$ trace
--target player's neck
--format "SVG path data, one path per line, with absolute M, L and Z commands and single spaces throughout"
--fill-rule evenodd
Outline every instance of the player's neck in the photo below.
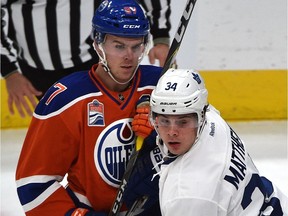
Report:
M 129 88 L 131 84 L 132 81 L 126 84 L 121 84 L 117 83 L 112 79 L 108 73 L 108 72 L 105 71 L 101 65 L 98 65 L 97 70 L 96 68 L 95 73 L 98 79 L 102 80 L 101 81 L 105 86 L 107 88 L 112 91 L 118 92 L 122 92 Z

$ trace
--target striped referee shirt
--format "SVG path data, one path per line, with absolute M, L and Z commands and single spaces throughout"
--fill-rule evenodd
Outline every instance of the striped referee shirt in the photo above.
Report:
M 96 54 L 92 46 L 93 41 L 91 37 L 91 21 L 95 11 L 101 1 L 99 0 L 9 0 L 1 2 L 1 75 L 4 77 L 16 70 L 19 70 L 18 61 L 23 61 L 31 67 L 43 70 L 59 70 L 73 67 L 91 60 Z M 171 26 L 170 19 L 170 0 L 138 0 L 146 11 L 151 23 L 151 31 L 154 41 L 161 39 L 168 40 Z

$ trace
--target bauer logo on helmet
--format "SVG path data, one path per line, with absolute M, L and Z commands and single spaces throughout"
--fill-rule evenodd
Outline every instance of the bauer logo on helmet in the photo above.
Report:
M 177 105 L 177 102 L 160 102 L 160 105 Z

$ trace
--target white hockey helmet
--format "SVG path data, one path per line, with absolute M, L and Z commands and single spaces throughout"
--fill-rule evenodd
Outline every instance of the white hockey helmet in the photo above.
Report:
M 153 123 L 157 114 L 172 115 L 189 114 L 196 113 L 198 118 L 198 127 L 201 127 L 205 119 L 205 114 L 208 103 L 207 99 L 208 95 L 208 91 L 205 87 L 204 81 L 198 72 L 194 70 L 190 69 L 169 69 L 160 79 L 156 87 L 153 91 L 151 95 L 150 103 L 151 111 L 151 122 Z

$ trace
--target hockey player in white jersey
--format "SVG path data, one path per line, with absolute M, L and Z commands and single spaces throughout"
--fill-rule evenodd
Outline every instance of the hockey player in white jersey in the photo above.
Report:
M 161 78 L 152 93 L 150 102 L 151 110 L 151 121 L 158 133 L 157 140 L 165 161 L 161 166 L 159 185 L 160 207 L 163 216 L 189 215 L 204 216 L 269 216 L 288 216 L 288 198 L 270 181 L 259 174 L 250 157 L 243 142 L 236 133 L 221 117 L 218 111 L 207 102 L 208 93 L 205 87 L 204 82 L 199 73 L 193 70 L 175 69 L 169 69 Z

